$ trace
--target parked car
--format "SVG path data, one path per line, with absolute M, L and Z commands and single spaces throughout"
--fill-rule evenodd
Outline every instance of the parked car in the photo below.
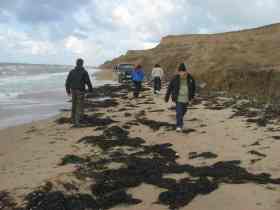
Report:
M 118 82 L 121 83 L 126 82 L 130 82 L 132 78 L 132 72 L 134 68 L 134 64 L 118 64 L 116 67 L 116 71 L 118 75 Z

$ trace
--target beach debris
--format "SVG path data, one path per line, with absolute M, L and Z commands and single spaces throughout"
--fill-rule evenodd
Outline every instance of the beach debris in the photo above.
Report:
M 93 195 L 89 194 L 80 194 L 78 193 L 74 195 L 70 195 L 61 191 L 53 191 L 37 190 L 27 195 L 25 199 L 25 203 L 26 203 L 25 207 L 20 208 L 16 208 L 11 204 L 7 204 L 13 208 L 5 208 L 2 210 L 92 210 L 109 209 L 115 206 L 120 204 L 125 205 L 133 205 L 137 204 L 141 202 L 141 200 L 132 198 L 132 196 L 123 190 L 117 191 L 110 194 L 98 197 L 94 197 Z
M 46 191 L 38 190 L 27 195 L 25 199 L 26 201 L 26 207 L 21 209 L 24 210 L 78 210 L 84 210 L 88 209 L 92 210 L 96 210 L 98 209 L 98 205 L 95 199 L 90 195 L 86 194 L 66 195 L 65 193 L 58 191 L 50 192 Z
M 90 187 L 91 191 L 86 194 L 79 194 L 77 190 L 71 190 L 71 194 L 60 191 L 51 191 L 54 189 L 42 190 L 36 191 L 26 196 L 26 207 L 20 210 L 60 210 L 68 209 L 83 210 L 108 209 L 120 204 L 129 205 L 139 204 L 141 200 L 135 199 L 126 192 L 130 188 L 135 188 L 145 183 L 158 187 L 165 190 L 158 197 L 158 203 L 168 206 L 169 209 L 178 209 L 189 204 L 195 198 L 200 195 L 206 195 L 218 189 L 221 184 L 242 184 L 247 183 L 264 184 L 275 184 L 280 185 L 280 179 L 273 179 L 269 173 L 252 174 L 240 166 L 241 161 L 237 160 L 233 161 L 218 162 L 210 165 L 200 167 L 187 164 L 182 165 L 177 163 L 178 154 L 172 148 L 172 144 L 168 144 L 146 145 L 144 139 L 137 137 L 130 137 L 128 131 L 118 126 L 112 126 L 104 130 L 101 135 L 84 137 L 79 142 L 103 149 L 98 156 L 94 155 L 85 159 L 78 157 L 69 158 L 74 162 L 82 160 L 74 173 L 79 180 L 85 180 Z M 165 178 L 165 175 L 172 174 L 183 174 L 188 173 L 189 177 L 178 180 L 171 178 Z M 206 157 L 210 156 L 214 158 L 215 154 L 209 153 L 193 154 L 192 155 Z M 121 167 L 115 168 L 106 167 L 111 163 L 121 163 Z
M 122 108 L 117 111 L 119 112 L 128 111 L 128 109 L 126 108 Z
M 127 112 L 123 114 L 125 115 L 123 116 L 127 117 L 131 117 L 132 115 L 132 114 Z
M 198 119 L 196 118 L 192 118 L 187 120 L 187 121 L 191 122 L 198 121 Z
M 132 89 L 130 85 L 126 85 L 125 84 L 121 85 L 106 85 L 94 88 L 93 89 L 92 93 L 88 93 L 87 96 L 87 98 L 102 98 L 107 97 L 116 98 L 123 97 L 127 97 L 128 91 L 131 91 Z
M 133 120 L 126 123 L 128 125 L 134 126 L 138 126 L 139 124 L 140 123 L 135 120 Z
M 83 127 L 97 127 L 101 126 L 102 127 L 110 125 L 117 122 L 117 121 L 112 120 L 110 117 L 102 118 L 98 117 L 101 115 L 98 113 L 97 114 L 89 115 L 85 115 L 82 121 L 81 122 Z M 54 121 L 58 124 L 70 124 L 71 122 L 71 118 L 63 117 L 62 117 Z
M 168 108 L 168 110 L 173 111 L 177 110 L 176 109 L 176 106 L 172 106 Z
M 13 210 L 16 204 L 8 192 L 4 191 L 0 191 L 0 209 L 3 210 Z
M 126 106 L 130 108 L 138 108 L 139 106 L 129 103 L 126 105 Z
M 197 195 L 205 195 L 210 193 L 214 191 L 218 188 L 218 184 L 209 180 L 207 177 L 202 177 L 197 180 L 197 181 L 193 182 L 189 179 L 183 179 L 179 181 L 179 183 L 169 190 L 160 194 L 159 199 L 159 203 L 162 204 L 169 206 L 170 209 L 177 209 L 184 206 L 188 205 Z
M 142 110 L 140 111 L 136 113 L 135 112 L 135 117 L 136 119 L 142 117 L 144 117 L 146 115 L 146 111 L 144 110 Z
M 82 121 L 82 124 L 89 126 L 101 126 L 101 127 L 110 125 L 114 123 L 117 123 L 117 121 L 113 120 L 109 117 L 108 116 L 104 118 L 97 117 L 99 116 L 95 114 L 91 115 L 85 115 L 85 116 Z
M 265 127 L 269 124 L 274 124 L 273 120 L 279 119 L 280 113 L 280 109 L 278 104 L 270 104 L 264 103 L 254 99 L 242 99 L 241 97 L 227 96 L 227 93 L 221 92 L 212 92 L 208 93 L 201 94 L 198 98 L 204 105 L 205 109 L 216 110 L 221 110 L 229 108 L 232 108 L 234 112 L 228 119 L 232 119 L 236 117 L 248 118 L 245 120 L 249 123 L 254 123 L 261 127 Z
M 260 146 L 261 145 L 259 141 L 256 141 L 256 142 L 250 145 L 251 146 Z
M 225 96 L 223 92 L 209 92 L 211 93 L 207 93 L 201 94 L 200 99 L 197 99 L 199 102 L 195 104 L 198 104 L 203 102 L 205 108 L 211 110 L 223 110 L 231 107 L 236 103 L 234 99 L 230 98 Z
M 60 118 L 54 121 L 58 124 L 66 124 L 71 123 L 71 118 L 63 117 Z
M 85 107 L 87 110 L 88 111 L 96 111 L 97 108 L 106 108 L 115 107 L 119 105 L 119 102 L 115 99 L 105 99 L 107 100 L 95 101 L 86 101 L 85 103 Z
M 133 198 L 132 195 L 128 194 L 125 190 L 118 190 L 120 191 L 115 191 L 110 194 L 105 195 L 98 197 L 97 202 L 100 207 L 100 209 L 109 209 L 120 204 L 125 205 L 135 205 L 141 203 L 142 201 L 138 199 Z
M 94 178 L 95 182 L 92 186 L 92 193 L 97 197 L 102 196 L 130 188 L 137 187 L 144 183 L 150 184 L 167 190 L 159 195 L 158 202 L 165 205 L 168 205 L 170 209 L 177 209 L 189 204 L 196 196 L 210 193 L 216 190 L 221 183 L 234 184 L 248 183 L 263 184 L 280 184 L 280 179 L 272 179 L 270 174 L 263 173 L 259 174 L 255 174 L 249 173 L 246 169 L 239 166 L 240 161 L 234 161 L 218 162 L 210 166 L 198 167 L 190 165 L 180 165 L 175 161 L 178 157 L 176 152 L 171 148 L 172 144 L 150 145 L 144 145 L 145 140 L 140 141 L 133 146 L 130 141 L 124 141 L 123 138 L 130 138 L 128 132 L 119 128 L 109 129 L 99 138 L 108 141 L 112 141 L 109 145 L 102 148 L 107 155 L 115 147 L 135 147 L 135 152 L 126 153 L 122 151 L 109 155 L 110 159 L 102 160 L 104 164 L 110 162 L 122 162 L 125 166 L 118 169 L 106 169 L 103 171 L 98 171 L 94 168 L 90 167 L 90 163 L 83 165 L 76 173 L 82 177 L 87 176 Z M 176 180 L 171 178 L 166 179 L 163 175 L 170 174 L 181 174 L 186 172 L 191 176 L 187 179 Z M 216 157 L 216 155 L 211 153 L 201 153 L 207 156 Z M 113 145 L 113 141 L 123 142 Z M 80 142 L 87 143 L 84 140 Z M 98 143 L 94 140 L 95 144 Z
M 260 158 L 258 159 L 254 159 L 250 161 L 252 165 L 253 164 L 254 164 L 262 160 L 264 160 Z
M 36 127 L 32 126 L 33 127 L 29 127 L 31 128 L 24 133 L 28 134 L 33 133 L 38 131 L 38 129 Z
M 266 155 L 254 150 L 247 152 L 250 153 L 250 154 L 262 157 L 267 157 L 267 155 Z
M 164 112 L 166 110 L 162 109 L 158 109 L 154 110 L 150 110 L 149 112 L 153 113 L 154 112 Z
M 272 136 L 272 138 L 276 140 L 280 140 L 280 136 Z
M 127 130 L 131 128 L 133 126 L 139 126 L 139 123 L 137 121 L 133 120 L 134 121 L 129 121 L 125 123 L 122 127 L 122 128 Z
M 280 130 L 279 128 L 277 128 L 269 127 L 271 128 L 267 128 L 267 132 L 279 132 Z
M 150 101 L 146 101 L 146 102 L 139 103 L 136 105 L 155 105 L 157 103 Z
M 138 147 L 145 142 L 143 139 L 139 138 L 132 138 L 128 137 L 129 132 L 128 131 L 123 129 L 118 126 L 113 126 L 113 127 L 106 129 L 101 136 L 91 136 L 85 137 L 80 140 L 79 139 L 79 143 L 84 143 L 89 144 L 100 147 L 101 149 L 105 151 L 117 146 L 123 146 Z
M 129 130 L 131 127 L 132 126 L 126 124 L 121 127 L 124 129 L 125 129 Z
M 197 132 L 196 131 L 195 129 L 187 128 L 189 129 L 184 129 L 183 128 L 182 133 L 187 134 L 189 134 L 193 132 Z
M 64 165 L 71 164 L 75 164 L 79 163 L 80 164 L 86 162 L 87 160 L 83 158 L 79 157 L 75 155 L 71 154 L 72 155 L 67 155 L 63 157 L 61 163 L 59 165 L 63 166 Z
M 188 164 L 180 164 L 176 161 L 178 157 L 176 151 L 172 149 L 172 144 L 166 144 L 146 145 L 144 139 L 137 137 L 130 137 L 129 132 L 125 127 L 142 124 L 156 131 L 163 127 L 168 130 L 176 128 L 173 124 L 151 120 L 142 116 L 138 116 L 136 120 L 130 121 L 123 125 L 123 127 L 116 126 L 107 127 L 100 124 L 102 135 L 92 136 L 88 136 L 81 139 L 77 142 L 90 145 L 101 149 L 100 153 L 84 158 L 73 155 L 65 156 L 62 160 L 65 164 L 80 163 L 74 174 L 81 182 L 84 180 L 90 185 L 90 192 L 87 194 L 79 194 L 79 186 L 65 186 L 66 189 L 73 189 L 70 193 L 59 191 L 54 191 L 54 188 L 37 190 L 26 196 L 25 201 L 26 207 L 19 209 L 14 208 L 13 204 L 7 203 L 11 210 L 87 210 L 108 209 L 116 206 L 120 204 L 129 205 L 139 204 L 141 200 L 136 199 L 126 191 L 130 188 L 135 188 L 143 184 L 149 184 L 165 190 L 158 197 L 158 203 L 168 206 L 169 209 L 178 209 L 187 205 L 195 198 L 200 195 L 206 195 L 218 189 L 221 184 L 240 184 L 251 183 L 264 185 L 269 184 L 273 184 L 280 185 L 280 179 L 273 179 L 270 174 L 266 173 L 254 174 L 249 172 L 244 168 L 240 166 L 241 162 L 240 160 L 218 162 L 211 165 L 201 166 L 195 166 Z M 226 101 L 223 103 L 214 101 L 214 105 L 208 104 L 211 108 L 220 110 L 229 107 L 234 106 L 232 101 Z M 190 154 L 190 158 L 217 158 L 216 154 L 209 152 L 199 154 L 195 153 Z M 189 174 L 188 178 L 183 178 L 179 180 L 164 177 L 169 174 L 185 174 Z M 107 166 L 112 163 L 120 163 L 122 167 L 112 168 Z M 255 151 L 251 151 L 252 154 L 265 157 L 265 155 Z M 117 106 L 112 100 L 107 103 L 108 108 L 112 105 Z M 255 159 L 250 162 L 253 164 L 262 159 Z M 253 114 L 248 114 L 246 110 L 243 114 L 248 115 L 253 118 Z M 114 92 L 113 96 L 119 96 L 119 93 Z M 2 200 L 0 192 L 0 206 Z M 266 120 L 271 119 L 266 115 Z M 123 91 L 122 97 L 126 97 Z M 66 119 L 61 120 L 64 124 Z M 106 125 L 111 125 L 112 122 Z
M 195 159 L 199 158 L 210 159 L 214 159 L 218 157 L 219 156 L 215 154 L 210 152 L 196 153 L 198 152 L 191 152 L 193 153 L 189 153 L 189 159 Z
M 268 123 L 268 119 L 264 118 L 256 118 L 258 119 L 253 118 L 249 118 L 248 120 L 247 118 L 247 122 L 251 123 L 255 123 L 259 126 L 261 127 L 265 127 Z
M 169 130 L 174 130 L 176 128 L 175 124 L 170 124 L 172 123 L 158 121 L 147 119 L 148 118 L 139 117 L 138 119 L 137 117 L 137 122 L 138 122 L 144 125 L 149 127 L 150 128 L 155 131 L 159 130 L 162 127 L 164 127 Z

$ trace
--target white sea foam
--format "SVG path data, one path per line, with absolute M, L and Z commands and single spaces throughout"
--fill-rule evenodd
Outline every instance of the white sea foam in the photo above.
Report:
M 13 92 L 15 93 L 1 93 L 0 91 L 0 101 L 1 103 L 5 101 L 11 101 L 9 100 L 14 99 L 18 97 L 21 93 L 17 92 L 19 93 Z

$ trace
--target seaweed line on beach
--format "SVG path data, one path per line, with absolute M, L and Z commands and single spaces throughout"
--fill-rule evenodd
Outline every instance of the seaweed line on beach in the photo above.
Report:
M 73 162 L 79 165 L 75 173 L 76 177 L 81 180 L 86 180 L 91 183 L 91 193 L 85 194 L 72 194 L 71 196 L 63 192 L 49 190 L 47 191 L 36 191 L 26 196 L 26 207 L 21 209 L 49 210 L 72 209 L 107 209 L 120 204 L 133 205 L 142 202 L 126 192 L 130 188 L 135 188 L 145 183 L 150 184 L 166 190 L 159 195 L 157 203 L 168 206 L 171 209 L 176 209 L 188 205 L 197 195 L 205 195 L 217 190 L 222 183 L 233 184 L 243 184 L 247 183 L 264 184 L 280 184 L 280 179 L 272 179 L 270 174 L 263 173 L 259 174 L 254 174 L 250 173 L 245 169 L 239 166 L 240 161 L 234 161 L 218 162 L 212 165 L 200 167 L 193 166 L 188 164 L 181 165 L 176 162 L 177 156 L 176 152 L 171 148 L 173 144 L 145 145 L 145 139 L 137 137 L 129 137 L 129 131 L 117 126 L 113 126 L 104 130 L 101 136 L 90 136 L 80 139 L 78 143 L 88 144 L 93 146 L 93 148 L 99 147 L 104 152 L 100 154 L 100 160 L 95 156 L 84 159 L 75 157 Z M 189 173 L 189 177 L 178 180 L 170 178 L 165 178 L 165 175 L 172 174 L 182 174 Z M 121 163 L 122 167 L 116 169 L 112 169 L 107 166 L 111 163 Z M 208 155 L 212 153 L 203 153 Z M 130 152 L 126 152 L 128 148 Z

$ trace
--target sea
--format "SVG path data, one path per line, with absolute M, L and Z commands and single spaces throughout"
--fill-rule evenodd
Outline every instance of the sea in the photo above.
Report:
M 14 64 L 2 63 L 0 66 L 0 129 L 44 119 L 57 115 L 62 110 L 69 109 L 70 107 L 69 98 L 65 91 L 65 81 L 68 73 L 74 66 L 58 65 L 43 65 L 21 64 Z M 90 75 L 93 86 L 100 86 L 111 81 L 97 81 L 95 75 L 100 70 L 92 67 L 86 67 L 86 68 Z

